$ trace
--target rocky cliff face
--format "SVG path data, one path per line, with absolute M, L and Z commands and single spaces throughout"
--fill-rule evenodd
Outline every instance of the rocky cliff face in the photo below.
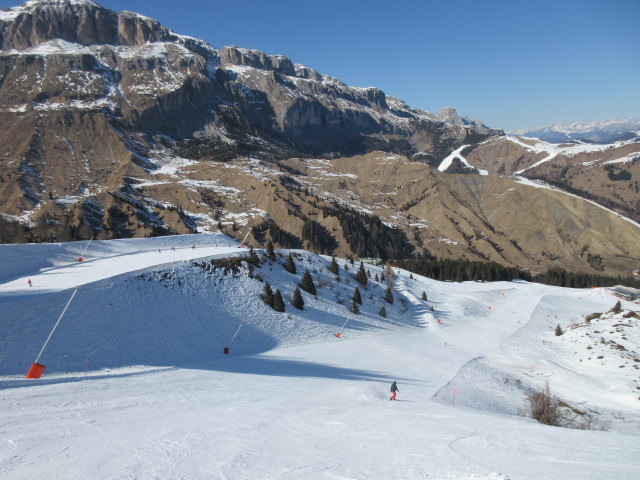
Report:
M 396 253 L 408 255 L 424 244 L 439 255 L 491 259 L 512 264 L 537 266 L 540 258 L 532 241 L 524 254 L 489 228 L 479 234 L 485 213 L 481 204 L 471 212 L 449 204 L 450 213 L 429 208 L 430 187 L 447 179 L 431 168 L 461 147 L 481 148 L 485 141 L 504 134 L 458 116 L 452 109 L 441 119 L 372 88 L 355 88 L 281 56 L 235 47 L 217 49 L 197 39 L 176 34 L 153 20 L 130 12 L 113 13 L 88 0 L 38 0 L 0 13 L 0 241 L 43 241 L 169 234 L 219 228 L 236 237 L 250 230 L 256 242 L 272 237 L 278 244 L 344 254 L 361 253 L 352 241 L 347 206 L 342 214 L 330 200 L 352 205 L 356 212 L 366 209 L 386 222 L 358 220 L 362 232 L 379 232 L 373 243 L 395 245 Z M 398 178 L 367 177 L 368 171 L 400 157 L 407 168 L 381 170 Z M 473 203 L 473 189 L 454 188 L 468 193 L 442 196 L 442 202 Z M 486 234 L 497 247 L 474 245 Z M 406 240 L 385 231 L 394 223 Z M 369 197 L 367 181 L 383 194 Z M 427 230 L 416 233 L 412 224 L 426 225 Z M 469 221 L 470 228 L 453 227 Z M 319 180 L 326 175 L 337 182 Z

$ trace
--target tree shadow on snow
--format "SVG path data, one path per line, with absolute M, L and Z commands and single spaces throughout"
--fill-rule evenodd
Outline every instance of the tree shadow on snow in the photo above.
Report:
M 303 378 L 323 378 L 345 380 L 363 380 L 390 381 L 394 380 L 405 382 L 409 379 L 402 379 L 377 372 L 359 369 L 346 368 L 324 364 L 304 361 L 283 357 L 277 357 L 257 354 L 238 357 L 231 357 L 183 367 L 188 368 L 216 371 L 230 373 Z

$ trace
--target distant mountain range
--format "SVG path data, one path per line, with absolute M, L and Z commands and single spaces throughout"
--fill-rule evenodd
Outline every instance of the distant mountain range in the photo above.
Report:
M 554 143 L 570 143 L 577 142 L 605 144 L 632 139 L 640 137 L 640 119 L 634 118 L 627 118 L 627 119 L 590 122 L 576 122 L 568 124 L 556 124 L 549 126 L 532 129 L 524 129 L 513 132 L 516 135 L 538 138 L 547 142 Z
M 87 0 L 33 0 L 0 14 L 0 243 L 136 237 L 218 231 L 260 246 L 271 240 L 278 247 L 308 249 L 318 253 L 401 259 L 415 256 L 493 261 L 538 272 L 554 267 L 600 274 L 629 274 L 640 265 L 639 227 L 619 215 L 640 221 L 640 143 L 630 140 L 590 149 L 583 145 L 576 149 L 515 137 L 460 115 L 450 106 L 435 114 L 411 107 L 375 88 L 354 87 L 283 57 L 230 45 L 217 49 L 203 41 L 175 33 L 152 19 L 127 11 L 116 13 Z

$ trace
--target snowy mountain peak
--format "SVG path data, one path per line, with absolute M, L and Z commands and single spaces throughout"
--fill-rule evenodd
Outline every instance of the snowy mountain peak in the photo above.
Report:
M 631 139 L 639 136 L 640 126 L 640 119 L 630 117 L 625 119 L 617 119 L 602 121 L 579 121 L 566 124 L 555 124 L 548 126 L 539 127 L 532 129 L 520 129 L 513 134 L 529 137 L 533 137 L 553 143 L 581 142 L 602 144 Z

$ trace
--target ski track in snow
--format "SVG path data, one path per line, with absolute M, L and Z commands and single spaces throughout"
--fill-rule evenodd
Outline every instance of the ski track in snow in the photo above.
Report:
M 553 333 L 556 323 L 567 329 L 589 313 L 608 310 L 618 300 L 606 289 L 577 290 L 517 282 L 439 282 L 396 269 L 393 306 L 382 302 L 385 285 L 372 279 L 362 290 L 361 315 L 348 313 L 357 264 L 346 271 L 340 259 L 340 283 L 325 270 L 330 259 L 297 251 L 295 277 L 281 269 L 286 251 L 273 266 L 265 263 L 255 270 L 283 293 L 288 312 L 279 315 L 258 300 L 263 284 L 241 273 L 206 272 L 192 262 L 247 253 L 232 240 L 219 235 L 188 236 L 55 245 L 0 245 L 0 327 L 5 334 L 0 341 L 0 470 L 5 479 L 49 478 L 314 479 L 491 479 L 640 478 L 640 418 L 632 364 L 621 370 L 616 356 L 606 364 L 586 363 L 586 351 L 569 340 L 579 333 L 556 338 Z M 547 380 L 553 393 L 579 408 L 595 408 L 612 423 L 609 431 L 587 431 L 545 426 L 517 415 L 528 388 L 540 388 Z M 48 367 L 41 380 L 25 380 L 23 375 L 75 286 L 80 289 L 41 360 Z M 305 311 L 299 314 L 287 299 L 306 268 L 312 272 L 319 294 L 314 297 L 303 292 Z M 388 401 L 391 380 L 399 381 L 398 402 Z M 622 301 L 624 308 L 639 311 L 640 305 Z M 341 339 L 333 335 L 349 318 Z M 373 274 L 382 274 L 383 268 L 366 266 Z M 377 315 L 384 304 L 389 318 Z M 222 346 L 231 346 L 231 355 L 223 355 Z M 227 344 L 242 323 L 234 344 Z M 579 348 L 582 362 L 572 353 Z

